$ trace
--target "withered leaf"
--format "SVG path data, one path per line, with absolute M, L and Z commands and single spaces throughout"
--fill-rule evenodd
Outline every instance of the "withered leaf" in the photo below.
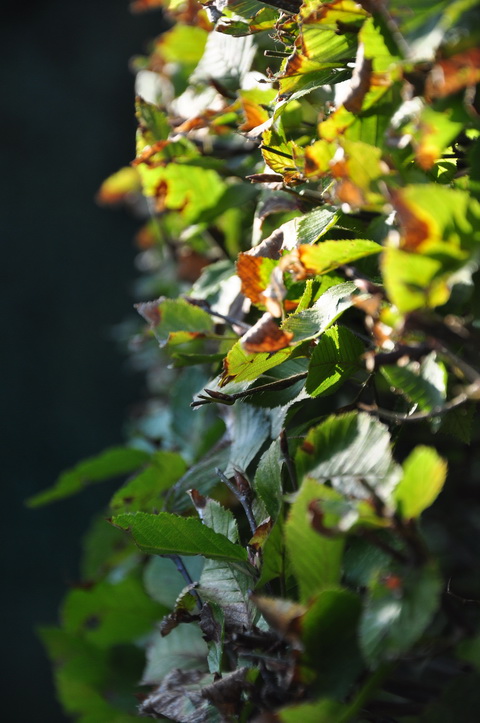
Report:
M 457 54 L 449 58 L 438 61 L 428 75 L 425 88 L 425 95 L 427 99 L 443 98 L 464 88 L 475 85 L 480 82 L 480 48 L 476 47 Z
M 278 326 L 269 312 L 266 312 L 248 332 L 242 337 L 241 342 L 242 346 L 246 352 L 250 353 L 265 352 L 274 352 L 284 348 L 288 347 L 293 338 L 293 333 L 284 331 Z
M 252 538 L 249 540 L 248 545 L 256 550 L 261 549 L 264 545 L 271 531 L 273 526 L 273 522 L 270 516 L 258 525 Z
M 299 603 L 293 602 L 288 600 L 257 595 L 253 595 L 250 597 L 270 626 L 286 639 L 294 643 L 299 641 L 301 629 L 301 618 L 306 613 L 307 608 Z
M 259 256 L 254 256 L 247 253 L 240 253 L 237 260 L 237 274 L 241 281 L 241 290 L 244 295 L 252 301 L 255 305 L 264 307 L 265 303 L 264 292 L 270 281 L 270 276 L 277 263 L 274 260 Z
M 162 682 L 143 702 L 139 708 L 140 715 L 149 716 L 153 718 L 167 718 L 184 723 L 208 723 L 216 718 L 216 712 L 202 693 L 204 687 L 214 682 L 214 676 L 198 670 L 186 670 L 176 669 L 165 676 Z

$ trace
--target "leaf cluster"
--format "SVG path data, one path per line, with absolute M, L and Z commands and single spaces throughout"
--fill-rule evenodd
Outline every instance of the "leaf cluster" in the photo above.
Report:
M 137 59 L 136 156 L 131 165 L 105 181 L 98 197 L 104 203 L 126 202 L 146 216 L 137 237 L 140 269 L 134 359 L 146 372 L 151 396 L 130 426 L 129 444 L 78 465 L 29 503 L 37 506 L 75 493 L 88 484 L 122 476 L 104 520 L 96 521 L 85 541 L 84 582 L 66 596 L 59 626 L 41 634 L 56 668 L 57 689 L 66 711 L 83 723 L 135 720 L 134 687 L 142 685 L 140 715 L 182 723 L 267 721 L 305 722 L 474 720 L 480 681 L 477 544 L 468 539 L 478 528 L 478 509 L 469 504 L 479 463 L 468 444 L 479 436 L 474 411 L 480 395 L 477 270 L 480 246 L 479 6 L 474 0 L 393 2 L 258 0 L 138 0 L 134 12 L 162 7 L 172 26 L 152 43 L 150 55 Z

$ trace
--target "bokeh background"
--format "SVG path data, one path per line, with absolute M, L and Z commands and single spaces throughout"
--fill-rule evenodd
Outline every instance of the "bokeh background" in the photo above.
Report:
M 81 496 L 38 510 L 28 510 L 23 503 L 28 496 L 52 484 L 62 470 L 110 445 L 122 443 L 122 428 L 130 407 L 142 393 L 143 380 L 134 374 L 112 338 L 112 328 L 132 315 L 135 250 L 132 241 L 137 223 L 124 212 L 96 207 L 93 197 L 104 178 L 130 161 L 134 154 L 134 80 L 127 64 L 164 27 L 160 12 L 132 16 L 126 0 L 25 0 L 7 4 L 0 27 L 2 55 L 0 105 L 2 180 L 0 229 L 5 257 L 1 270 L 2 348 L 1 359 L 2 533 L 2 720 L 12 723 L 59 723 L 67 720 L 55 699 L 50 668 L 34 630 L 37 625 L 56 623 L 59 604 L 67 586 L 77 582 L 81 538 L 93 513 L 98 512 L 114 488 L 103 485 L 84 492 Z

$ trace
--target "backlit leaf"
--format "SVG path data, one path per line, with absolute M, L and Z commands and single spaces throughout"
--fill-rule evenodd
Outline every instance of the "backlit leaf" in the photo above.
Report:
M 310 275 L 317 275 L 327 273 L 345 264 L 349 264 L 361 258 L 382 252 L 382 247 L 372 241 L 360 239 L 354 240 L 347 240 L 325 241 L 315 245 L 301 245 L 298 249 L 299 258 L 301 263 L 305 268 L 305 272 Z
M 364 346 L 355 335 L 346 328 L 341 326 L 334 326 L 325 331 L 318 341 L 311 358 L 306 383 L 306 391 L 313 397 L 332 392 L 362 366 L 361 356 L 364 351 Z
M 403 465 L 403 477 L 395 490 L 394 497 L 399 513 L 403 519 L 409 520 L 417 517 L 434 502 L 444 485 L 447 473 L 447 464 L 432 447 L 418 446 L 411 453 Z
M 345 539 L 341 536 L 329 537 L 320 534 L 313 529 L 309 509 L 310 503 L 323 498 L 335 497 L 335 492 L 319 485 L 317 481 L 312 479 L 305 479 L 291 507 L 285 528 L 285 535 L 286 547 L 289 559 L 300 589 L 300 598 L 302 602 L 308 601 L 310 597 L 325 587 L 339 582 L 341 571 L 341 562 Z M 335 523 L 337 518 L 327 515 L 326 524 Z M 302 553 L 298 554 L 300 549 Z

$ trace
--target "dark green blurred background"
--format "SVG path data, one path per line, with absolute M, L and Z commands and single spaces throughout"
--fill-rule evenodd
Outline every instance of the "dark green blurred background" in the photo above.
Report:
M 3 311 L 1 392 L 3 465 L 2 548 L 3 632 L 2 719 L 9 722 L 55 723 L 66 720 L 55 700 L 49 665 L 34 632 L 35 625 L 55 623 L 60 600 L 67 586 L 77 581 L 81 537 L 93 512 L 100 510 L 113 488 L 97 487 L 73 499 L 40 510 L 26 510 L 24 498 L 53 483 L 60 472 L 83 458 L 122 441 L 122 427 L 129 408 L 142 392 L 143 380 L 129 371 L 111 336 L 112 327 L 132 315 L 131 287 L 135 274 L 132 238 L 137 224 L 122 211 L 114 212 L 96 207 L 93 198 L 102 180 L 134 156 L 133 77 L 128 69 L 128 60 L 162 29 L 162 14 L 130 15 L 127 0 L 26 0 L 10 4 L 1 25 L 1 141 L 2 151 L 1 232 L 6 258 L 2 266 Z

